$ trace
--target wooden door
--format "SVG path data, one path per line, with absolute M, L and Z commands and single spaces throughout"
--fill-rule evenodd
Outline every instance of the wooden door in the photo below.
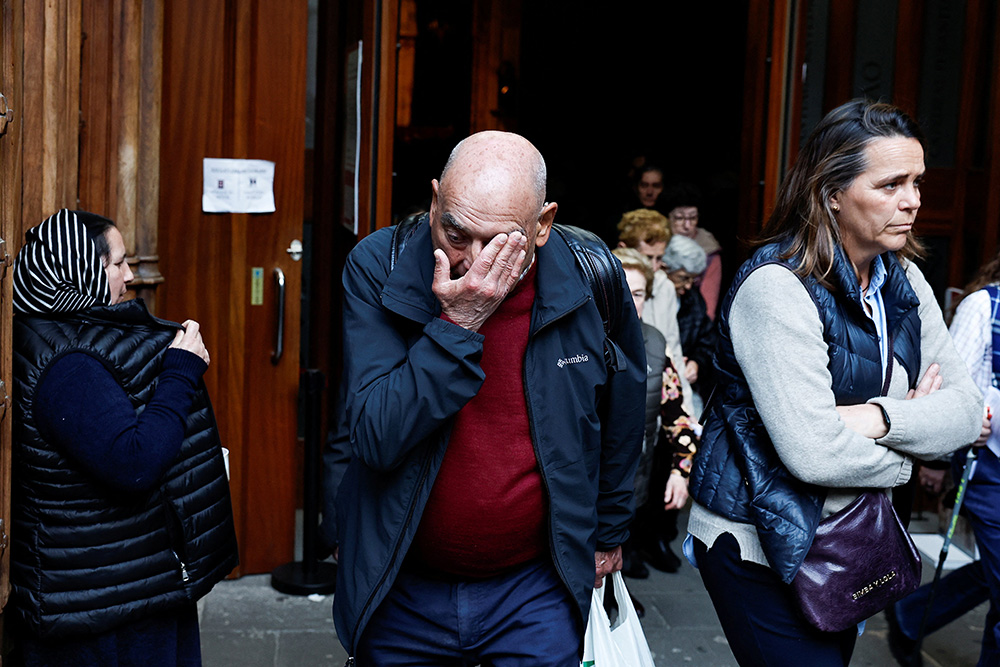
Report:
M 11 463 L 12 289 L 11 266 L 26 229 L 42 221 L 42 211 L 50 213 L 58 208 L 77 205 L 76 147 L 78 143 L 79 107 L 79 3 L 69 0 L 39 3 L 28 0 L 0 0 L 0 117 L 0 250 L 0 435 L 0 618 L 9 598 L 9 539 Z
M 79 118 L 79 56 L 80 20 L 79 1 L 67 0 L 40 3 L 29 0 L 0 0 L 0 92 L 4 97 L 0 102 L 0 112 L 8 122 L 0 122 L 0 239 L 0 362 L 0 489 L 0 609 L 6 606 L 9 593 L 9 540 L 11 461 L 12 291 L 12 262 L 21 244 L 25 230 L 41 222 L 43 216 L 63 207 L 76 206 L 78 181 L 76 164 Z
M 0 359 L 0 619 L 7 602 L 9 590 L 9 562 L 8 541 L 10 509 L 11 416 L 9 394 L 12 377 L 12 286 L 9 267 L 12 258 L 17 216 L 20 209 L 19 177 L 19 149 L 18 134 L 9 120 L 15 113 L 8 107 L 17 103 L 21 89 L 20 68 L 15 66 L 16 41 L 20 31 L 15 29 L 12 2 L 3 0 L 0 21 L 0 95 L 0 162 L 0 350 L 4 351 Z
M 159 34 L 161 0 L 48 0 L 0 0 L 0 116 L 0 139 L 0 279 L 0 475 L 0 607 L 6 604 L 9 590 L 7 540 L 9 518 L 11 427 L 9 387 L 11 371 L 11 264 L 26 231 L 59 208 L 84 208 L 114 217 L 122 231 L 135 273 L 147 275 L 143 283 L 148 292 L 156 281 L 143 266 L 155 261 L 155 236 L 150 240 L 148 225 L 155 225 L 155 213 L 147 205 L 148 193 L 156 187 L 156 160 L 149 160 L 159 122 L 147 112 L 158 108 Z M 100 190 L 116 193 L 114 206 L 106 198 L 93 195 Z M 121 123 L 96 123 L 103 116 L 119 115 Z M 81 89 L 86 89 L 89 104 L 81 104 Z M 89 127 L 88 140 L 81 140 L 81 127 Z M 96 48 L 83 54 L 88 37 Z
M 301 265 L 285 252 L 293 240 L 301 239 L 304 205 L 305 103 L 308 1 L 228 0 L 224 2 L 190 2 L 178 0 L 165 2 L 164 13 L 159 230 L 160 267 L 165 280 L 158 296 L 158 314 L 174 320 L 195 319 L 200 322 L 213 361 L 205 377 L 212 397 L 224 445 L 230 449 L 231 484 L 241 556 L 240 574 L 265 572 L 293 558 L 297 478 L 297 406 Z M 274 184 L 276 212 L 268 214 L 204 214 L 201 209 L 203 161 L 205 157 L 263 159 L 277 163 Z M 283 354 L 275 360 L 279 293 L 275 279 L 278 270 L 284 273 Z M 255 270 L 263 275 L 259 300 L 251 287 Z

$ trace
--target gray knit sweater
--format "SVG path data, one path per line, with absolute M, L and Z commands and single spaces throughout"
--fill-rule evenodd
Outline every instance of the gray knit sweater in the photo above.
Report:
M 863 488 L 890 488 L 906 483 L 910 478 L 913 458 L 937 459 L 975 440 L 980 432 L 983 400 L 951 340 L 930 286 L 915 265 L 909 262 L 905 272 L 920 302 L 918 311 L 921 322 L 921 377 L 931 363 L 939 363 L 944 382 L 938 391 L 917 399 L 905 400 L 908 388 L 906 371 L 896 358 L 887 397 L 874 397 L 868 402 L 882 405 L 892 424 L 887 436 L 874 441 L 849 429 L 838 415 L 828 368 L 829 357 L 817 308 L 802 282 L 787 268 L 774 264 L 762 266 L 746 278 L 733 300 L 730 312 L 730 332 L 736 358 L 747 380 L 761 418 L 785 467 L 800 480 L 829 488 L 822 515 L 826 517 L 852 502 Z M 729 532 L 737 538 L 743 559 L 768 566 L 753 525 L 730 521 L 694 503 L 687 530 L 710 547 L 721 533 Z

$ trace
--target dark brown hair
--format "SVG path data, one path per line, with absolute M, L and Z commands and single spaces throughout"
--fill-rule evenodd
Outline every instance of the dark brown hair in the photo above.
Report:
M 960 298 L 954 302 L 952 309 L 957 308 L 958 304 L 967 296 L 991 284 L 1000 283 L 1000 252 L 992 260 L 980 267 L 975 276 L 965 287 L 963 292 Z
M 110 246 L 106 236 L 109 229 L 116 226 L 114 221 L 103 216 L 93 213 L 85 211 L 74 211 L 78 219 L 86 228 L 88 237 L 94 242 L 99 256 L 103 261 L 107 261 L 110 251 Z

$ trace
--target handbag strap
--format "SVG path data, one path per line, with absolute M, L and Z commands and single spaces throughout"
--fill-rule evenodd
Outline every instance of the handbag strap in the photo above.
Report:
M 998 313 L 1000 313 L 1000 286 L 995 285 L 989 285 L 985 288 L 991 300 L 992 362 L 992 385 L 997 388 L 1000 388 L 1000 320 L 998 320 Z

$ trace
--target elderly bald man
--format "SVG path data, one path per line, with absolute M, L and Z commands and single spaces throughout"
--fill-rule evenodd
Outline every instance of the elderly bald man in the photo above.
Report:
M 644 349 L 635 309 L 627 299 L 613 305 L 623 323 L 615 339 L 625 361 L 610 369 L 604 358 L 605 331 L 591 288 L 561 235 L 552 232 L 557 205 L 545 198 L 546 168 L 541 154 L 523 136 L 482 131 L 455 147 L 439 180 L 431 180 L 432 206 L 391 265 L 392 228 L 369 235 L 350 253 L 344 273 L 346 405 L 353 457 L 339 494 L 340 562 L 334 612 L 338 636 L 360 665 L 537 665 L 577 667 L 593 587 L 622 564 L 620 550 L 632 512 L 633 477 L 643 431 Z

